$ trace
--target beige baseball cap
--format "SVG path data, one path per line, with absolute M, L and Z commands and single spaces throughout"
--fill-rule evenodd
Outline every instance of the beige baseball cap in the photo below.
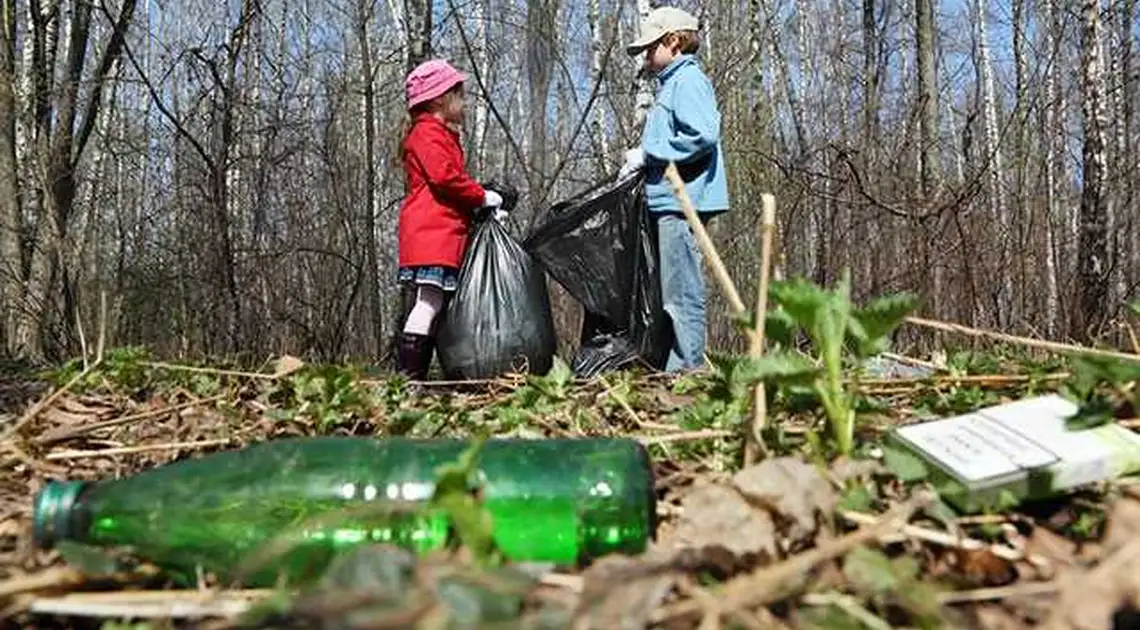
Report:
M 661 7 L 653 10 L 640 25 L 640 37 L 626 46 L 627 54 L 636 55 L 655 42 L 670 32 L 690 30 L 699 30 L 699 20 L 686 11 L 673 7 Z

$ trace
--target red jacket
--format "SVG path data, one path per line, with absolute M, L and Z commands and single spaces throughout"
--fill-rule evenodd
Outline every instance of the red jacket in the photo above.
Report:
M 471 212 L 483 205 L 485 192 L 481 185 L 467 174 L 458 134 L 437 117 L 428 113 L 417 116 L 403 144 L 403 156 L 407 194 L 400 209 L 398 229 L 398 266 L 447 266 L 459 268 L 467 245 Z

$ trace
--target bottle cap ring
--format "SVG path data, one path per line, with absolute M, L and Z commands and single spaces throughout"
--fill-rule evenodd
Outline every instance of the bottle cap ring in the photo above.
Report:
M 39 492 L 35 501 L 33 515 L 33 535 L 36 545 L 42 548 L 50 548 L 55 541 L 72 536 L 70 529 L 72 510 L 78 497 L 86 486 L 86 482 L 78 481 L 49 481 Z

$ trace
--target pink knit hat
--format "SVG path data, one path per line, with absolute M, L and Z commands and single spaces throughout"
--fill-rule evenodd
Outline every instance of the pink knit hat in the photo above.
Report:
M 424 62 L 411 71 L 405 81 L 405 89 L 408 109 L 429 101 L 444 94 L 456 85 L 467 81 L 467 76 L 454 68 L 446 61 L 437 59 Z

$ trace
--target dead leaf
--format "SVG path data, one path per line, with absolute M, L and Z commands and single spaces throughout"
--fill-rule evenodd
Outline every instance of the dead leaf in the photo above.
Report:
M 776 516 L 781 527 L 794 544 L 810 543 L 818 530 L 818 516 L 832 514 L 836 507 L 838 499 L 830 483 L 822 476 L 817 468 L 796 458 L 786 457 L 767 460 L 738 472 L 732 479 L 733 485 L 750 501 L 764 507 Z
M 281 378 L 295 372 L 306 364 L 298 358 L 291 355 L 284 355 L 277 360 L 273 376 L 276 378 Z
M 609 556 L 599 559 L 583 575 L 584 585 L 576 630 L 641 630 L 649 625 L 649 617 L 660 605 L 676 584 L 677 576 L 672 570 L 672 559 L 670 554 L 663 550 L 652 550 L 640 557 Z
M 108 401 L 103 399 L 89 396 L 79 397 L 74 397 L 65 395 L 56 402 L 57 406 L 69 412 L 82 415 L 100 415 L 116 412 L 116 406 Z
M 956 556 L 956 566 L 958 577 L 973 588 L 1005 586 L 1017 580 L 1018 574 L 1013 563 L 1008 560 L 999 557 L 986 547 L 982 549 L 955 549 L 951 552 Z
M 981 630 L 1022 630 L 1027 626 L 1013 614 L 999 605 L 984 605 L 974 608 L 971 612 L 976 617 L 977 627 Z
M 772 518 L 767 512 L 752 507 L 739 492 L 730 487 L 717 484 L 703 484 L 697 486 L 683 498 L 681 505 L 683 511 L 673 536 L 677 545 L 705 550 L 724 549 L 748 564 L 775 557 L 777 552 L 776 531 Z
M 1132 498 L 1126 497 L 1115 501 L 1109 510 L 1104 540 L 1104 551 L 1111 554 L 1133 540 L 1140 538 L 1140 502 Z
M 1096 567 L 1088 571 L 1074 571 L 1061 580 L 1061 587 L 1048 620 L 1043 626 L 1043 630 L 1107 630 L 1113 628 L 1113 617 L 1117 611 L 1135 603 L 1140 592 L 1140 538 L 1136 538 L 1108 557 Z
M 887 470 L 880 461 L 872 459 L 853 459 L 842 455 L 831 464 L 830 471 L 833 478 L 840 483 L 845 483 L 849 480 L 857 480 L 869 478 L 881 474 L 886 474 Z
M 1038 526 L 1034 528 L 1026 543 L 1026 557 L 1043 560 L 1049 566 L 1043 567 L 1037 566 L 1036 568 L 1043 571 L 1048 575 L 1052 575 L 1058 568 L 1077 565 L 1077 544 L 1045 527 Z

